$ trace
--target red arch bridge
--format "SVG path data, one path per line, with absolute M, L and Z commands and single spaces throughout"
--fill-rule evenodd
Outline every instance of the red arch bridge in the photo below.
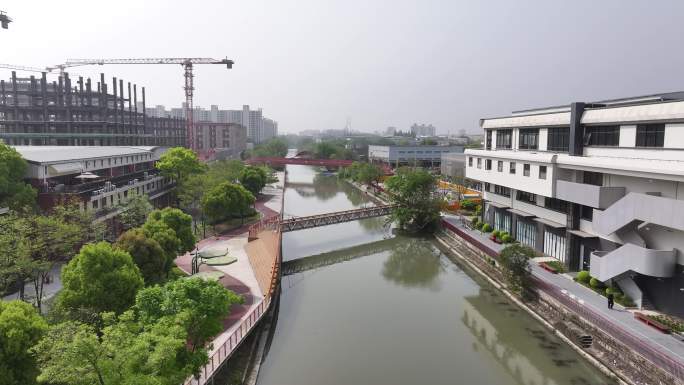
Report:
M 252 158 L 246 160 L 245 163 L 254 165 L 257 164 L 263 164 L 271 166 L 298 165 L 320 166 L 333 168 L 336 167 L 346 167 L 351 165 L 354 162 L 350 160 L 326 159 L 316 159 L 294 158 L 263 157 L 262 157 Z

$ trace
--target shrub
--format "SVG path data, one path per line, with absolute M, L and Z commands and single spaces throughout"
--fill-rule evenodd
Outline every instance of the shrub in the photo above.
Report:
M 501 238 L 502 242 L 507 244 L 513 242 L 513 237 L 508 234 L 504 234 Z
M 607 287 L 605 291 L 606 295 L 611 294 L 613 294 L 615 297 L 617 294 L 621 294 L 621 292 L 615 287 Z
M 476 216 L 471 218 L 471 223 L 473 227 L 477 227 L 477 225 L 479 221 L 479 217 Z
M 493 230 L 492 232 L 492 236 L 496 238 L 498 238 L 501 234 L 499 230 Z
M 482 229 L 485 224 L 484 222 L 478 222 L 475 227 L 478 229 Z
M 597 279 L 592 277 L 589 282 L 589 284 L 592 288 L 597 289 L 599 289 L 603 287 L 603 283 Z
M 470 211 L 474 210 L 477 205 L 476 204 L 474 201 L 467 199 L 465 199 L 460 201 L 460 206 L 463 210 L 467 210 Z
M 479 216 L 480 214 L 481 216 L 482 210 L 482 205 L 480 204 L 478 204 L 475 209 L 475 214 Z
M 492 231 L 492 226 L 490 225 L 491 224 L 485 223 L 482 228 L 482 231 L 486 233 L 488 233 Z
M 581 270 L 583 271 L 578 272 L 577 277 L 576 277 L 579 282 L 587 284 L 592 279 L 589 272 L 585 270 Z

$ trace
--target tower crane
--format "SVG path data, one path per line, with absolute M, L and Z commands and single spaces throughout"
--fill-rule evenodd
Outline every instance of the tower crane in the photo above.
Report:
M 33 72 L 48 72 L 46 71 L 48 70 L 39 68 L 26 66 L 22 66 L 9 64 L 0 63 L 0 68 L 2 69 L 6 69 L 22 71 Z
M 183 66 L 185 83 L 184 87 L 186 102 L 185 109 L 187 132 L 187 145 L 191 150 L 196 150 L 194 139 L 193 98 L 193 93 L 194 89 L 193 82 L 193 66 L 196 64 L 223 64 L 230 70 L 234 62 L 228 59 L 196 58 L 131 58 L 127 59 L 68 59 L 65 63 L 56 65 L 51 67 L 47 67 L 48 71 L 59 70 L 62 74 L 66 68 L 78 66 L 114 64 L 174 64 Z

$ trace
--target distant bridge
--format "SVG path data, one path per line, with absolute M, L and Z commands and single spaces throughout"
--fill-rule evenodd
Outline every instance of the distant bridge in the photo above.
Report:
M 316 159 L 294 158 L 263 157 L 262 157 L 251 158 L 244 161 L 248 164 L 263 164 L 271 166 L 298 165 L 320 166 L 327 167 L 346 167 L 351 165 L 354 162 L 350 160 L 326 159 Z
M 249 238 L 256 238 L 259 232 L 265 229 L 269 229 L 273 230 L 277 229 L 281 232 L 287 232 L 318 227 L 364 219 L 388 215 L 399 205 L 383 205 L 377 206 L 316 215 L 292 218 L 281 220 L 276 216 L 256 223 L 249 228 Z

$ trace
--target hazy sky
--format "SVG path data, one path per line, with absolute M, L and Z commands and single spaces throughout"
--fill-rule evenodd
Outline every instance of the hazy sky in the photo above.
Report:
M 232 58 L 236 64 L 231 71 L 219 66 L 196 66 L 196 105 L 218 104 L 221 108 L 262 107 L 266 116 L 278 120 L 281 132 L 295 132 L 305 129 L 342 128 L 350 116 L 353 129 L 372 131 L 392 125 L 404 130 L 414 122 L 433 123 L 441 134 L 460 129 L 479 131 L 478 118 L 503 115 L 518 109 L 684 89 L 684 1 L 588 0 L 493 1 L 310 0 L 244 1 L 98 0 L 8 0 L 0 5 L 15 21 L 8 30 L 0 30 L 1 62 L 42 67 L 72 58 L 195 57 Z M 95 75 L 101 71 L 147 87 L 147 105 L 179 106 L 183 99 L 181 66 L 129 66 L 79 67 L 73 73 Z

